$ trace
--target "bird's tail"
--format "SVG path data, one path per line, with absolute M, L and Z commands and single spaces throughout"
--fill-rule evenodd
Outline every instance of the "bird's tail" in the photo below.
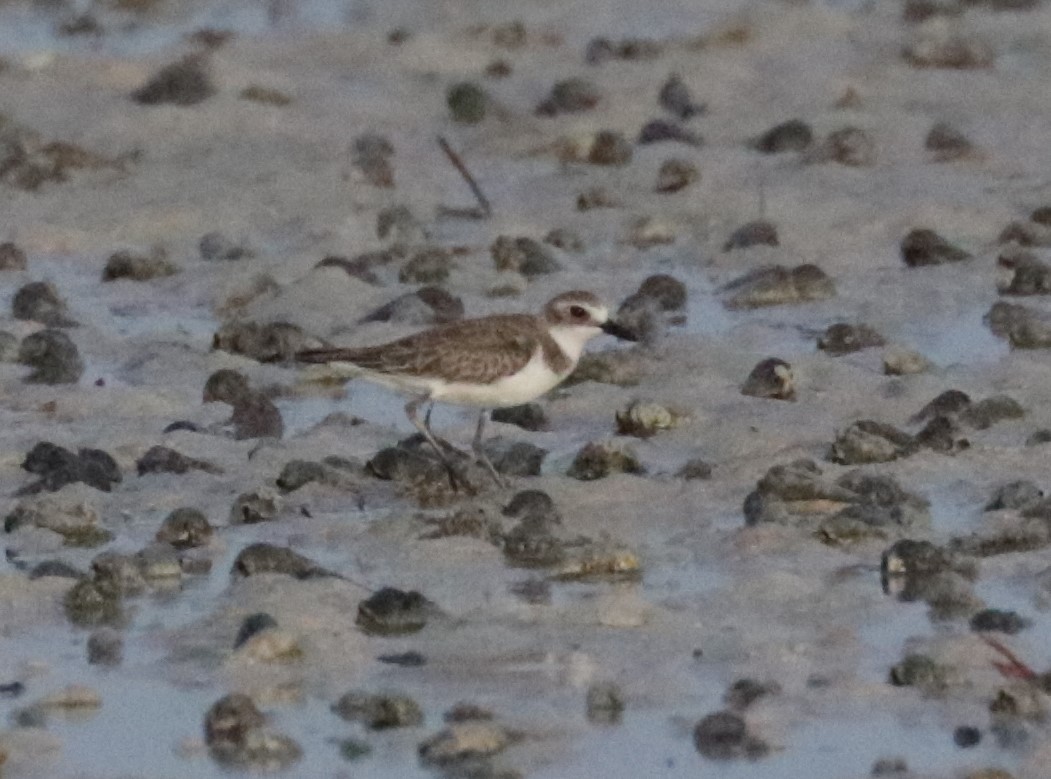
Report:
M 319 348 L 300 351 L 295 354 L 295 361 L 311 365 L 304 373 L 303 379 L 309 382 L 324 383 L 341 382 L 362 374 L 362 369 L 346 359 L 350 350 L 339 348 Z

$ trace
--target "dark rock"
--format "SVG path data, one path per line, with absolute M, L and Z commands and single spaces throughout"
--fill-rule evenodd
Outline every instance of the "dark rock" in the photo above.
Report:
M 94 581 L 98 584 L 114 590 L 122 596 L 134 596 L 143 593 L 147 587 L 147 582 L 138 560 L 134 555 L 109 551 L 99 554 L 92 561 L 91 565 Z
M 927 655 L 915 653 L 906 655 L 902 661 L 891 668 L 889 675 L 889 683 L 895 686 L 912 687 L 920 688 L 927 693 L 935 693 L 945 690 L 948 685 L 947 675 L 950 669 L 937 663 Z
M 235 650 L 240 648 L 254 636 L 266 630 L 277 628 L 278 624 L 277 620 L 269 614 L 265 612 L 257 612 L 249 615 L 244 618 L 239 628 L 234 641 L 233 646 Z
M 977 727 L 969 726 L 959 726 L 954 730 L 953 737 L 954 744 L 961 749 L 971 748 L 979 744 L 981 740 L 981 732 Z
M 136 254 L 127 250 L 122 250 L 114 253 L 108 259 L 102 274 L 102 281 L 107 282 L 122 279 L 128 279 L 134 281 L 145 281 L 173 275 L 179 272 L 179 268 L 168 259 L 167 253 L 163 248 L 157 247 L 149 254 Z
M 254 257 L 254 252 L 247 246 L 230 238 L 225 234 L 219 231 L 212 231 L 202 236 L 199 241 L 198 247 L 201 258 L 206 261 L 232 261 Z
M 499 236 L 490 247 L 490 252 L 497 270 L 515 271 L 529 277 L 551 273 L 561 270 L 561 265 L 550 252 L 539 242 L 527 237 Z
M 540 490 L 524 490 L 515 494 L 510 501 L 502 510 L 503 516 L 517 520 L 521 524 L 548 531 L 555 526 L 562 524 L 562 519 L 554 502 L 548 494 Z
M 706 106 L 695 102 L 687 86 L 678 74 L 672 74 L 662 86 L 658 96 L 659 103 L 661 107 L 681 120 L 686 121 L 697 115 L 704 113 Z
M 406 592 L 394 588 L 384 587 L 359 604 L 356 624 L 365 632 L 376 635 L 392 635 L 414 633 L 422 630 L 429 618 L 435 614 L 436 606 L 417 591 Z
M 13 242 L 0 243 L 0 271 L 6 271 L 25 270 L 27 267 L 27 258 L 23 249 Z
M 820 162 L 830 161 L 851 167 L 869 167 L 874 165 L 876 161 L 876 144 L 871 135 L 865 130 L 855 127 L 844 127 L 829 134 L 819 147 L 815 148 L 812 152 L 812 160 Z
M 875 347 L 884 346 L 887 342 L 875 329 L 863 324 L 836 323 L 828 327 L 818 341 L 818 348 L 831 356 L 840 356 Z
M 259 438 L 282 438 L 284 431 L 283 420 L 279 409 L 267 396 L 259 392 L 251 392 L 233 404 L 233 411 L 230 422 L 233 426 L 235 439 L 240 440 Z
M 648 60 L 658 57 L 662 50 L 660 43 L 648 40 L 628 38 L 615 41 L 602 37 L 591 39 L 587 45 L 585 51 L 585 61 L 590 65 L 598 65 L 610 60 Z
M 920 577 L 949 572 L 956 572 L 970 576 L 974 576 L 974 568 L 970 563 L 956 554 L 928 541 L 908 539 L 903 539 L 896 542 L 883 552 L 881 560 L 881 574 L 884 580 L 897 576 L 912 577 Z
M 668 159 L 663 162 L 659 170 L 655 186 L 655 192 L 667 194 L 678 192 L 693 184 L 700 179 L 701 175 L 696 165 L 692 161 L 681 159 Z
M 120 664 L 123 659 L 124 642 L 121 633 L 110 627 L 102 627 L 92 633 L 89 637 L 87 643 L 87 659 L 89 664 L 94 665 L 115 666 Z
M 179 550 L 202 547 L 210 543 L 214 535 L 214 530 L 203 513 L 196 509 L 185 507 L 174 509 L 165 519 L 156 533 L 156 541 L 166 543 Z
M 319 268 L 338 267 L 350 276 L 377 287 L 381 284 L 379 276 L 372 270 L 371 263 L 366 259 L 362 259 L 367 255 L 360 255 L 353 259 L 335 255 L 327 255 L 315 267 Z
M 724 696 L 724 703 L 735 711 L 742 711 L 748 708 L 755 702 L 767 696 L 779 694 L 782 686 L 775 682 L 762 682 L 749 678 L 742 678 L 734 681 Z
M 278 517 L 281 507 L 281 499 L 269 489 L 263 489 L 258 491 L 242 493 L 234 502 L 230 510 L 229 521 L 230 525 L 251 524 L 272 521 Z
M 423 451 L 419 446 L 406 446 L 400 444 L 380 450 L 375 456 L 366 463 L 366 470 L 378 479 L 412 485 L 421 485 L 442 483 L 447 477 L 442 465 L 432 453 Z
M 354 156 L 353 161 L 354 166 L 362 173 L 366 182 L 375 187 L 389 189 L 395 187 L 394 170 L 391 160 L 394 154 L 394 147 L 385 136 L 374 133 L 366 133 L 355 138 L 352 148 Z
M 1051 443 L 1051 429 L 1040 429 L 1035 431 L 1026 439 L 1025 443 L 1026 447 L 1043 445 Z
M 655 274 L 646 278 L 641 284 L 636 294 L 652 300 L 664 311 L 680 311 L 686 308 L 687 297 L 686 284 L 672 276 L 665 274 Z
M 963 410 L 960 415 L 961 422 L 979 430 L 984 430 L 1003 420 L 1018 419 L 1025 417 L 1025 411 L 1019 403 L 1009 396 L 1003 395 L 995 395 L 984 399 Z
M 221 473 L 220 469 L 208 462 L 188 457 L 168 447 L 157 445 L 150 448 L 136 463 L 137 472 L 139 476 L 156 473 L 165 473 L 184 474 L 192 470 L 200 470 L 211 474 Z
M 963 5 L 957 0 L 906 0 L 902 13 L 903 20 L 912 24 L 919 24 L 929 19 L 941 16 L 947 17 L 958 16 L 963 12 Z
M 329 472 L 327 467 L 319 462 L 303 460 L 294 460 L 286 463 L 276 481 L 277 486 L 284 492 L 292 492 L 312 482 L 326 482 L 329 478 Z
M 586 715 L 589 723 L 603 725 L 616 725 L 620 723 L 625 706 L 623 694 L 619 686 L 612 682 L 598 682 L 589 686 L 586 695 Z
M 418 748 L 418 754 L 421 762 L 427 766 L 447 767 L 446 773 L 461 767 L 467 769 L 470 775 L 470 766 L 485 765 L 487 759 L 503 751 L 512 740 L 512 734 L 499 725 L 489 722 L 470 721 L 461 723 L 454 723 L 421 743 Z M 482 768 L 483 773 L 490 776 L 490 769 Z M 500 774 L 495 774 L 503 779 L 511 779 Z
M 939 122 L 932 126 L 925 139 L 924 147 L 930 152 L 934 161 L 939 162 L 948 162 L 972 155 L 974 149 L 973 144 L 963 133 L 953 126 L 945 122 Z
M 1021 305 L 996 302 L 983 319 L 995 336 L 1008 339 L 1012 348 L 1023 349 L 1034 349 L 1051 348 L 1051 318 L 1039 311 Z
M 492 711 L 476 704 L 461 701 L 455 704 L 443 714 L 443 720 L 447 723 L 478 721 L 492 721 L 494 718 Z
M 908 267 L 917 267 L 958 262 L 972 258 L 971 254 L 951 244 L 931 229 L 919 228 L 911 231 L 904 237 L 901 243 L 901 255 L 903 260 Z
M 756 245 L 779 246 L 779 240 L 777 228 L 773 223 L 765 220 L 756 220 L 747 223 L 736 229 L 722 247 L 724 251 L 748 248 Z
M 452 255 L 448 250 L 440 248 L 424 248 L 414 253 L 405 265 L 400 269 L 398 277 L 399 282 L 407 284 L 439 284 L 447 280 L 451 271 L 456 267 Z
M 289 360 L 298 352 L 306 348 L 306 336 L 298 325 L 282 322 L 261 323 L 242 321 L 233 321 L 222 325 L 213 338 L 213 348 L 236 354 L 241 354 L 261 362 L 271 362 Z
M 284 769 L 298 761 L 302 756 L 302 748 L 290 737 L 275 732 L 266 727 L 264 717 L 249 697 L 243 694 L 237 693 L 223 697 L 210 708 L 206 715 L 204 724 L 205 740 L 212 758 L 222 765 L 271 772 Z
M 835 295 L 835 284 L 820 268 L 810 263 L 789 268 L 782 266 L 767 266 L 750 272 L 726 285 L 722 290 L 729 295 L 724 301 L 725 306 L 732 309 L 740 309 L 787 304 L 794 304 L 830 298 Z
M 880 758 L 874 763 L 870 773 L 870 777 L 892 777 L 896 776 L 905 778 L 909 773 L 908 767 L 904 758 L 898 757 L 891 757 L 887 758 Z
M 81 482 L 101 491 L 110 492 L 114 484 L 122 482 L 122 475 L 116 461 L 107 453 L 98 449 L 81 448 L 76 454 L 50 442 L 38 442 L 27 455 L 22 468 L 41 477 L 39 481 L 21 490 L 22 495 L 43 491 L 56 491 L 67 484 Z
M 538 403 L 528 403 L 523 405 L 494 409 L 491 415 L 492 421 L 516 425 L 525 430 L 535 432 L 547 429 L 549 422 L 543 407 Z
M 237 556 L 233 564 L 231 573 L 242 576 L 250 576 L 264 574 L 284 574 L 302 580 L 330 576 L 334 575 L 308 558 L 286 547 L 260 542 L 245 547 Z
M 767 745 L 749 734 L 745 721 L 740 715 L 730 711 L 719 711 L 708 715 L 699 721 L 694 728 L 693 736 L 695 747 L 702 756 L 712 760 L 723 760 L 760 757 L 768 751 Z
M 668 142 L 677 142 L 696 147 L 702 146 L 704 142 L 702 137 L 696 133 L 687 129 L 676 123 L 660 119 L 655 119 L 646 123 L 640 131 L 637 141 L 640 145 Z
M 888 424 L 870 420 L 859 420 L 838 433 L 829 453 L 829 458 L 832 462 L 849 465 L 854 464 L 888 462 L 907 454 L 913 441 L 912 436 Z
M 779 124 L 769 129 L 755 140 L 753 144 L 754 148 L 764 154 L 773 154 L 794 151 L 804 151 L 812 145 L 814 138 L 810 125 L 800 119 L 792 119 Z
M 423 723 L 423 714 L 418 704 L 408 696 L 385 694 L 372 694 L 360 691 L 348 691 L 332 707 L 333 712 L 346 721 L 362 723 L 367 729 L 378 730 L 405 727 L 415 727 Z
M 1002 244 L 1016 244 L 1022 247 L 1051 247 L 1051 227 L 1032 221 L 1013 221 L 1005 227 L 998 237 L 998 242 Z
M 791 366 L 783 360 L 776 358 L 768 358 L 759 362 L 752 370 L 741 387 L 741 394 L 766 399 L 795 400 L 795 381 Z
M 36 192 L 46 184 L 67 181 L 71 172 L 85 169 L 124 168 L 124 162 L 108 159 L 71 143 L 46 139 L 30 129 L 20 126 L 5 118 L 0 149 L 0 180 L 12 187 L 28 192 Z
M 484 450 L 486 455 L 497 472 L 508 476 L 519 477 L 539 476 L 544 458 L 549 454 L 547 450 L 525 441 L 509 441 L 498 436 L 485 441 Z
M 406 244 L 421 243 L 429 237 L 423 225 L 416 218 L 409 207 L 403 204 L 397 204 L 382 209 L 377 213 L 376 222 L 376 235 L 380 240 L 393 242 L 397 248 Z M 383 252 L 375 252 L 370 255 L 379 264 L 387 264 L 380 260 Z M 396 252 L 387 251 L 389 257 Z
M 476 84 L 469 82 L 462 82 L 449 87 L 446 96 L 446 102 L 453 120 L 462 124 L 475 124 L 482 121 L 486 116 L 488 104 L 488 98 L 484 90 Z
M 668 329 L 668 317 L 662 312 L 659 302 L 649 297 L 636 292 L 623 300 L 618 307 L 615 316 L 616 321 L 624 328 L 634 335 L 635 339 L 645 345 L 655 345 Z
M 0 699 L 12 699 L 17 698 L 24 694 L 25 690 L 25 685 L 21 682 L 16 681 L 12 682 L 0 683 Z
M 583 252 L 586 247 L 582 238 L 577 234 L 567 228 L 554 228 L 547 233 L 543 242 L 567 252 L 576 253 Z
M 50 327 L 69 327 L 77 324 L 67 316 L 67 304 L 59 295 L 54 285 L 45 281 L 29 282 L 17 290 L 12 300 L 12 314 L 15 319 L 39 322 Z
M 594 83 L 586 79 L 578 78 L 571 78 L 557 82 L 552 88 L 548 97 L 537 106 L 535 113 L 539 116 L 553 117 L 565 113 L 575 113 L 587 111 L 592 109 L 602 100 L 602 93 Z
M 598 480 L 614 473 L 644 474 L 645 470 L 633 452 L 627 448 L 610 442 L 596 443 L 592 442 L 585 445 L 577 454 L 566 475 L 582 481 Z
M 170 104 L 181 106 L 188 106 L 198 104 L 215 94 L 216 90 L 213 85 L 204 59 L 199 56 L 191 55 L 182 60 L 164 67 L 159 71 L 144 85 L 130 96 L 135 102 L 146 105 Z
M 698 458 L 693 458 L 684 463 L 675 474 L 677 478 L 689 481 L 696 480 L 706 480 L 711 478 L 713 470 L 713 466 L 705 460 Z
M 631 143 L 626 140 L 621 133 L 610 130 L 600 130 L 594 137 L 586 161 L 594 165 L 615 166 L 625 166 L 631 162 L 633 155 L 633 149 Z
M 972 403 L 970 396 L 960 390 L 950 389 L 941 393 L 924 406 L 910 421 L 914 423 L 924 422 L 939 416 L 957 416 L 969 408 Z
M 401 653 L 380 655 L 376 658 L 378 662 L 408 668 L 414 668 L 426 665 L 426 657 L 417 651 L 409 651 Z
M 970 621 L 970 627 L 972 631 L 981 632 L 998 632 L 1013 635 L 1030 626 L 1032 622 L 1013 611 L 1007 611 L 996 609 L 984 609 L 974 614 Z
M 14 532 L 23 527 L 36 527 L 59 534 L 66 546 L 93 547 L 112 541 L 112 533 L 100 526 L 98 513 L 91 507 L 83 503 L 64 503 L 56 499 L 46 497 L 20 501 L 4 519 L 4 532 Z
M 578 211 L 584 212 L 596 209 L 607 208 L 620 208 L 622 204 L 619 200 L 612 195 L 606 187 L 599 186 L 592 187 L 578 194 L 576 201 L 576 207 Z
M 1004 270 L 1004 275 L 996 281 L 999 294 L 1019 296 L 1044 295 L 1051 294 L 1051 267 L 1038 259 L 1029 250 L 1017 249 L 1016 244 L 1012 244 L 1002 252 L 998 258 L 998 266 Z
M 903 457 L 911 453 L 918 448 L 925 448 L 942 453 L 951 454 L 965 449 L 970 446 L 970 442 L 960 434 L 960 426 L 955 418 L 948 416 L 936 416 L 929 421 L 913 438 L 911 445 L 902 452 Z
M 117 625 L 124 619 L 120 592 L 108 583 L 91 580 L 80 580 L 64 595 L 63 606 L 67 619 L 73 624 L 80 627 L 91 627 L 105 625 Z
M 76 580 L 85 579 L 84 573 L 67 562 L 60 560 L 45 560 L 35 565 L 28 573 L 28 579 L 33 580 L 46 577 L 50 577 L 67 578 Z
M 231 369 L 220 369 L 209 376 L 204 387 L 202 399 L 204 403 L 219 401 L 235 405 L 252 392 L 247 378 L 241 372 Z
M 1051 206 L 1042 206 L 1035 209 L 1030 216 L 1031 221 L 1038 224 L 1051 227 Z
M 425 286 L 415 292 L 402 295 L 377 309 L 363 318 L 360 322 L 391 322 L 421 326 L 439 324 L 453 321 L 463 318 L 464 307 L 461 299 L 436 286 Z

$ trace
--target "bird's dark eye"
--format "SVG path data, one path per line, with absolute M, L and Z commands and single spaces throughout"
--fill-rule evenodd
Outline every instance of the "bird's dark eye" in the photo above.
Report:
M 575 319 L 584 319 L 588 318 L 588 313 L 586 309 L 581 306 L 577 305 L 572 305 L 569 310 L 570 315 Z

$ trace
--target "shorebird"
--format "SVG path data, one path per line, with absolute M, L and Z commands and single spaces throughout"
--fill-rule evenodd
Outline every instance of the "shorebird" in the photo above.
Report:
M 411 396 L 404 413 L 442 461 L 454 490 L 458 489 L 461 479 L 429 427 L 430 410 L 422 421 L 419 417 L 420 406 L 434 401 L 481 408 L 471 450 L 499 486 L 505 484 L 483 450 L 483 432 L 491 409 L 521 405 L 542 395 L 564 381 L 576 367 L 586 343 L 603 332 L 628 341 L 637 340 L 633 333 L 610 318 L 608 309 L 592 292 L 571 290 L 551 299 L 540 314 L 502 314 L 462 320 L 442 325 L 384 344 L 359 348 L 321 348 L 297 352 L 296 360 L 306 363 L 324 363 L 350 378 L 358 376 Z

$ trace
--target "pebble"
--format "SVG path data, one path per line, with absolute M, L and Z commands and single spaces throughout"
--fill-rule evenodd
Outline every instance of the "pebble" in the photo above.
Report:
M 662 49 L 661 44 L 655 41 L 632 38 L 613 40 L 603 37 L 597 37 L 588 42 L 585 51 L 585 61 L 590 65 L 599 65 L 611 60 L 623 60 L 632 61 L 653 59 L 661 55 Z
M 814 134 L 809 124 L 799 119 L 792 119 L 781 123 L 771 128 L 758 137 L 753 143 L 754 148 L 763 154 L 775 154 L 794 151 L 801 152 L 807 150 L 814 143 Z
M 280 411 L 270 398 L 259 392 L 251 392 L 234 403 L 230 423 L 233 427 L 234 438 L 238 440 L 261 438 L 271 438 L 280 439 L 284 433 L 284 423 Z
M 619 132 L 611 130 L 600 130 L 593 137 L 587 153 L 586 161 L 591 164 L 606 166 L 624 166 L 630 163 L 633 157 L 633 149 L 631 143 Z
M 390 242 L 396 247 L 422 243 L 428 240 L 429 236 L 425 227 L 415 216 L 406 204 L 397 204 L 381 209 L 376 215 L 376 235 L 381 240 Z M 371 264 L 388 264 L 394 257 L 395 251 L 389 250 L 385 252 L 375 252 L 358 256 L 368 259 Z
M 692 185 L 700 179 L 700 173 L 696 165 L 688 160 L 672 158 L 664 161 L 659 169 L 655 185 L 655 192 L 667 194 L 678 192 Z
M 297 636 L 286 631 L 275 628 L 270 628 L 256 632 L 246 639 L 236 650 L 236 657 L 246 659 L 249 663 L 272 664 L 284 664 L 297 663 L 303 659 L 305 652 Z
M 562 266 L 550 251 L 539 242 L 529 237 L 515 237 L 500 235 L 489 248 L 496 270 L 517 272 L 530 278 L 563 270 Z
M 586 695 L 586 715 L 589 722 L 599 725 L 615 725 L 620 724 L 625 706 L 624 696 L 618 684 L 611 682 L 598 682 L 589 686 Z
M 230 238 L 225 233 L 218 231 L 213 231 L 205 234 L 199 239 L 198 248 L 201 259 L 207 261 L 232 261 L 250 258 L 254 256 L 254 251 L 243 243 Z
M 713 466 L 708 462 L 700 458 L 692 458 L 684 463 L 675 474 L 677 478 L 689 481 L 696 480 L 707 480 L 711 478 L 713 471 Z
M 832 161 L 850 167 L 870 167 L 875 165 L 877 157 L 876 143 L 871 134 L 860 128 L 848 126 L 831 132 L 820 145 L 811 151 L 809 159 L 816 162 Z
M 723 699 L 729 708 L 736 711 L 743 711 L 762 698 L 781 693 L 781 686 L 776 682 L 763 682 L 749 678 L 741 678 L 732 683 L 725 694 Z
M 795 304 L 830 298 L 836 294 L 835 284 L 817 265 L 805 264 L 789 268 L 780 265 L 760 268 L 748 273 L 724 286 L 723 291 L 727 295 L 723 304 L 730 309 L 742 309 L 787 304 Z
M 744 758 L 756 758 L 765 755 L 768 751 L 767 745 L 749 734 L 745 720 L 739 714 L 729 711 L 718 711 L 703 718 L 695 725 L 693 733 L 694 744 L 699 753 L 706 758 L 713 760 L 726 760 Z
M 406 652 L 380 655 L 375 659 L 379 662 L 406 668 L 416 668 L 426 665 L 426 657 L 417 651 L 408 651 Z
M 992 306 L 983 319 L 994 335 L 1007 339 L 1012 347 L 1018 349 L 1036 349 L 1051 348 L 1051 318 L 1040 311 L 1016 304 L 997 302 Z
M 695 102 L 687 86 L 679 74 L 671 74 L 662 86 L 658 94 L 658 100 L 661 107 L 681 120 L 686 121 L 705 112 L 705 105 Z
M 37 322 L 55 328 L 76 326 L 76 322 L 67 316 L 68 306 L 52 283 L 45 281 L 38 281 L 25 284 L 16 291 L 12 299 L 12 314 L 15 319 Z
M 418 704 L 408 696 L 396 694 L 374 694 L 353 690 L 342 695 L 332 707 L 333 711 L 344 720 L 352 722 L 361 722 L 367 729 L 380 730 L 405 727 L 415 727 L 423 724 L 423 714 Z
M 743 249 L 758 245 L 773 246 L 780 246 L 776 225 L 766 220 L 754 220 L 743 225 L 735 230 L 721 248 L 724 252 L 739 249 Z
M 248 380 L 241 372 L 231 369 L 220 369 L 210 375 L 205 384 L 202 396 L 202 402 L 206 403 L 219 401 L 234 405 L 251 392 Z
M 628 406 L 616 412 L 615 417 L 618 434 L 636 437 L 645 439 L 651 437 L 659 432 L 673 429 L 679 425 L 685 416 L 656 403 L 640 400 L 632 400 Z
M 696 147 L 702 146 L 704 142 L 700 135 L 674 122 L 661 119 L 655 119 L 647 122 L 640 130 L 637 141 L 641 145 L 668 142 L 676 142 Z
M 273 88 L 255 84 L 250 84 L 241 90 L 238 96 L 241 99 L 265 105 L 277 107 L 284 107 L 290 105 L 293 101 L 292 97 L 280 90 Z
M 276 771 L 284 769 L 298 761 L 302 756 L 302 750 L 296 741 L 287 736 L 273 731 L 266 727 L 265 718 L 248 696 L 240 693 L 234 693 L 219 699 L 206 714 L 204 723 L 205 741 L 214 760 L 223 765 L 249 768 L 262 771 Z
M 621 202 L 610 193 L 609 190 L 601 186 L 596 186 L 579 193 L 576 199 L 576 207 L 579 212 L 586 212 L 592 210 L 606 208 L 618 208 L 622 207 Z
M 257 542 L 247 546 L 240 551 L 230 569 L 232 574 L 246 577 L 263 574 L 280 574 L 303 580 L 335 575 L 308 558 L 295 552 L 289 548 L 278 546 L 264 542 Z
M 61 330 L 47 329 L 30 334 L 23 339 L 19 348 L 18 361 L 34 369 L 25 379 L 26 383 L 49 384 L 74 384 L 78 382 L 84 370 L 84 363 L 74 342 Z
M 982 735 L 979 728 L 971 726 L 958 726 L 953 733 L 953 741 L 956 746 L 962 749 L 966 749 L 978 745 L 981 741 Z
M 584 481 L 590 481 L 604 478 L 614 473 L 644 474 L 645 470 L 634 453 L 630 448 L 612 441 L 589 443 L 579 450 L 567 472 L 568 477 Z
M 997 236 L 1000 243 L 1013 243 L 1024 246 L 1047 247 L 1051 246 L 1051 226 L 1034 221 L 1013 221 Z
M 796 396 L 794 375 L 790 364 L 778 358 L 768 358 L 759 362 L 752 370 L 741 387 L 741 394 L 759 398 L 793 401 Z
M 167 251 L 160 247 L 156 247 L 148 254 L 137 254 L 127 250 L 116 251 L 108 258 L 102 274 L 102 281 L 107 282 L 123 279 L 128 279 L 134 281 L 145 281 L 175 275 L 181 269 L 168 259 Z
M 222 325 L 213 337 L 212 348 L 246 356 L 261 362 L 272 362 L 290 360 L 297 352 L 306 348 L 307 337 L 299 326 L 284 322 L 274 322 L 262 324 L 250 321 L 235 320 Z
M 994 511 L 1006 509 L 1022 509 L 1037 502 L 1044 497 L 1044 492 L 1030 480 L 1017 480 L 998 486 L 983 509 L 987 511 Z
M 120 592 L 109 583 L 90 580 L 81 580 L 74 584 L 63 598 L 63 606 L 66 617 L 73 624 L 80 627 L 91 627 L 105 625 L 118 625 L 123 621 L 124 617 Z
M 217 474 L 223 471 L 209 462 L 186 456 L 171 448 L 159 445 L 154 445 L 136 461 L 137 474 L 141 477 L 148 474 L 165 473 L 184 474 L 192 470 L 199 470 L 213 474 Z
M 474 82 L 461 82 L 451 86 L 448 90 L 446 96 L 446 102 L 453 120 L 462 124 L 475 124 L 481 122 L 486 116 L 488 105 L 488 98 L 484 90 Z
M 577 113 L 590 110 L 597 106 L 603 97 L 601 90 L 592 81 L 582 78 L 570 78 L 555 83 L 548 97 L 537 106 L 535 113 L 539 116 L 551 117 L 566 113 Z
M 40 441 L 28 452 L 22 464 L 23 469 L 40 477 L 38 481 L 20 490 L 20 494 L 31 494 L 43 491 L 55 491 L 68 484 L 80 482 L 104 492 L 110 492 L 114 485 L 122 482 L 122 474 L 116 461 L 107 453 L 99 449 L 81 448 L 76 453 L 47 441 Z
M 203 547 L 210 544 L 214 536 L 215 531 L 203 513 L 197 509 L 186 507 L 181 507 L 173 510 L 163 521 L 155 537 L 157 542 L 166 543 L 179 550 Z
M 544 237 L 543 242 L 567 252 L 574 253 L 579 253 L 583 252 L 586 246 L 582 238 L 575 232 L 567 228 L 561 227 L 557 228 L 552 228 Z
M 59 560 L 45 560 L 33 566 L 28 575 L 28 580 L 33 580 L 46 577 L 51 577 L 66 578 L 76 580 L 84 579 L 85 575 L 81 571 L 65 561 Z
M 853 423 L 838 433 L 828 455 L 831 461 L 840 464 L 856 464 L 888 462 L 907 455 L 913 442 L 913 437 L 891 425 L 871 420 L 861 420 Z
M 997 632 L 1009 635 L 1014 635 L 1031 626 L 1032 621 L 1014 612 L 996 609 L 983 609 L 972 616 L 969 625 L 971 630 L 977 632 Z
M 100 708 L 102 704 L 101 695 L 94 689 L 85 685 L 72 684 L 35 702 L 33 706 L 42 710 L 61 710 L 65 711 L 80 710 L 94 710 Z
M 366 632 L 375 635 L 393 635 L 414 633 L 423 629 L 429 618 L 437 612 L 436 606 L 417 591 L 406 592 L 390 587 L 385 587 L 375 592 L 368 598 L 359 603 L 356 624 Z
M 908 267 L 917 267 L 964 261 L 972 258 L 971 254 L 953 245 L 933 230 L 926 228 L 917 228 L 909 232 L 902 240 L 900 247 L 901 255 L 904 262 Z
M 503 751 L 512 742 L 512 736 L 504 727 L 492 722 L 478 721 L 469 721 L 452 724 L 421 743 L 418 748 L 419 757 L 425 765 L 447 766 L 471 760 L 493 756 Z
M 884 346 L 886 341 L 875 329 L 863 324 L 836 323 L 829 326 L 819 338 L 817 344 L 818 348 L 831 356 L 841 356 L 870 348 Z
M 660 217 L 648 216 L 643 216 L 633 220 L 627 235 L 622 241 L 638 249 L 643 250 L 656 246 L 660 246 L 672 244 L 676 241 L 677 235 L 676 227 L 671 223 Z
M 913 67 L 920 68 L 975 69 L 992 67 L 995 60 L 995 54 L 991 46 L 982 39 L 973 35 L 957 33 L 945 26 L 925 31 L 903 49 L 903 59 Z
M 27 267 L 27 257 L 25 251 L 15 243 L 11 242 L 4 242 L 0 244 L 0 271 L 14 271 L 25 270 Z
M 135 102 L 146 105 L 170 104 L 180 106 L 191 106 L 202 102 L 216 93 L 206 62 L 202 56 L 190 55 L 179 61 L 162 68 L 131 96 Z
M 917 374 L 927 371 L 932 364 L 920 353 L 900 346 L 892 345 L 886 349 L 882 357 L 883 373 L 889 376 L 897 376 Z
M 1009 251 L 1005 249 L 998 258 L 998 266 L 1001 270 L 1001 274 L 997 281 L 997 290 L 1000 294 L 1022 296 L 1051 294 L 1051 266 L 1043 262 L 1028 250 Z
M 909 773 L 907 764 L 904 758 L 898 757 L 879 758 L 873 765 L 869 775 L 873 777 L 906 777 Z
M 415 292 L 402 295 L 387 303 L 362 318 L 360 322 L 390 322 L 409 325 L 421 326 L 439 324 L 458 320 L 462 318 L 465 310 L 462 300 L 439 286 L 424 286 Z
M 272 490 L 264 487 L 254 491 L 243 493 L 237 497 L 230 510 L 229 525 L 255 524 L 272 521 L 277 518 L 283 506 L 283 502 L 280 496 Z
M 541 475 L 543 461 L 548 454 L 548 450 L 525 441 L 513 441 L 497 437 L 492 437 L 486 441 L 483 447 L 486 455 L 497 472 L 511 477 L 531 477 Z
M 448 250 L 440 248 L 424 248 L 415 252 L 399 271 L 398 278 L 399 282 L 405 284 L 420 284 L 424 285 L 439 284 L 445 282 L 456 267 L 452 254 Z
M 931 158 L 937 162 L 950 162 L 973 155 L 974 151 L 974 145 L 963 133 L 951 124 L 944 122 L 937 122 L 932 126 L 927 135 L 924 142 L 925 149 L 931 153 Z
M 394 188 L 395 184 L 393 165 L 391 159 L 394 154 L 394 147 L 386 137 L 375 133 L 366 133 L 357 137 L 352 145 L 353 155 L 353 164 L 370 186 L 386 189 Z
M 92 632 L 88 639 L 86 647 L 88 664 L 94 665 L 115 666 L 120 664 L 123 660 L 124 642 L 122 634 L 118 631 L 110 627 L 102 627 Z

